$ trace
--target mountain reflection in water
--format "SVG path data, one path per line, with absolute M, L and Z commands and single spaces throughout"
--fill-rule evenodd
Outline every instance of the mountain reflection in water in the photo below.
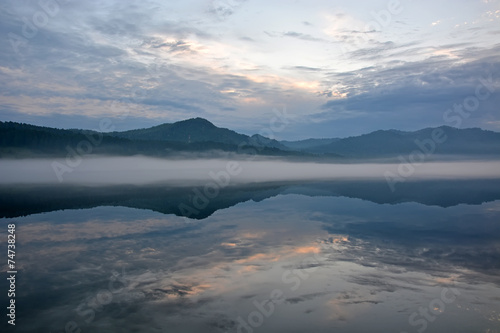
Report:
M 194 188 L 169 188 L 161 186 L 117 186 L 104 188 L 76 186 L 0 188 L 4 223 L 16 223 L 18 239 L 17 260 L 19 264 L 17 332 L 63 332 L 68 330 L 90 332 L 416 332 L 496 332 L 500 322 L 500 180 L 452 181 L 404 182 L 393 194 L 384 182 L 270 183 L 226 188 L 193 218 L 180 217 L 179 204 L 192 202 Z M 6 237 L 6 228 L 0 237 Z

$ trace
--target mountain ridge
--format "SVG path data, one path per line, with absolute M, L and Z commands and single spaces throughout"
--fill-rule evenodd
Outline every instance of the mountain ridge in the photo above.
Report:
M 470 128 L 460 129 L 444 125 L 438 127 L 430 128 L 426 128 L 414 131 L 384 130 L 379 130 L 366 134 L 339 139 L 325 145 L 313 147 L 314 148 L 303 150 L 310 153 L 329 153 L 334 152 L 343 156 L 350 157 L 384 157 L 384 156 L 410 153 L 418 147 L 416 143 L 418 141 L 432 140 L 434 130 L 441 130 L 445 139 L 442 143 L 435 143 L 435 152 L 438 154 L 468 154 L 477 155 L 481 154 L 488 155 L 496 154 L 500 157 L 500 133 L 478 128 Z
M 171 123 L 166 123 L 147 128 L 124 131 L 102 132 L 78 129 L 62 129 L 12 122 L 0 122 L 0 156 L 28 156 L 32 153 L 55 154 L 65 151 L 68 146 L 73 147 L 90 138 L 100 138 L 100 143 L 95 145 L 93 152 L 101 154 L 124 155 L 141 154 L 157 156 L 167 156 L 173 151 L 205 151 L 216 150 L 267 155 L 276 156 L 313 156 L 355 158 L 378 158 L 395 157 L 401 154 L 408 154 L 418 148 L 416 143 L 431 139 L 435 130 L 440 130 L 447 139 L 442 143 L 436 144 L 435 154 L 454 155 L 484 155 L 500 157 L 500 133 L 478 128 L 460 129 L 448 126 L 442 126 L 411 131 L 389 130 L 379 130 L 357 136 L 342 138 L 309 139 L 296 141 L 279 141 L 256 134 L 250 136 L 225 128 L 218 127 L 206 119 L 198 117 Z
M 172 141 L 185 142 L 185 143 L 209 141 L 232 144 L 240 144 L 241 142 L 248 141 L 249 137 L 226 128 L 219 128 L 209 121 L 203 118 L 198 117 L 188 119 L 173 123 L 166 123 L 148 128 L 138 129 L 118 132 L 118 131 L 107 133 L 108 135 L 118 137 L 134 140 Z

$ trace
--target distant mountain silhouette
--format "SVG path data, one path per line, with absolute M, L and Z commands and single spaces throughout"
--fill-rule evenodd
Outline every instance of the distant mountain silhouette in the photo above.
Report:
M 401 154 L 409 154 L 413 151 L 420 148 L 416 145 L 416 140 L 422 142 L 425 140 L 432 140 L 434 128 L 428 128 L 417 131 L 408 132 L 393 130 L 381 130 L 360 136 L 350 137 L 342 139 L 332 139 L 332 142 L 322 145 L 307 146 L 300 150 L 312 153 L 335 153 L 347 157 L 363 158 L 366 157 L 392 157 Z M 477 128 L 463 129 L 459 129 L 447 126 L 437 127 L 444 133 L 445 141 L 441 143 L 436 143 L 434 154 L 453 155 L 495 155 L 500 157 L 500 133 L 484 130 Z M 288 143 L 289 147 L 295 143 Z
M 416 150 L 423 150 L 422 145 L 429 147 L 429 140 L 433 140 L 433 132 L 440 131 L 445 142 L 434 142 L 432 152 L 434 158 L 444 155 L 449 155 L 500 157 L 500 133 L 475 128 L 467 129 L 460 129 L 444 126 L 437 128 L 428 128 L 412 132 L 392 130 L 380 130 L 367 134 L 340 139 L 312 139 L 297 141 L 285 141 L 279 142 L 260 135 L 247 136 L 225 128 L 219 128 L 204 118 L 194 118 L 174 123 L 158 125 L 150 128 L 118 132 L 101 133 L 94 131 L 76 129 L 66 130 L 9 122 L 0 122 L 0 157 L 27 157 L 39 155 L 52 156 L 65 156 L 68 152 L 68 147 L 74 149 L 82 142 L 91 141 L 91 153 L 114 155 L 129 155 L 140 154 L 152 156 L 167 156 L 181 152 L 204 152 L 217 150 L 226 152 L 253 153 L 270 156 L 284 156 L 304 159 L 313 157 L 338 159 L 389 158 L 396 159 L 400 154 L 407 155 Z
M 290 148 L 284 145 L 278 141 L 273 139 L 270 139 L 259 134 L 255 134 L 249 138 L 248 142 L 253 146 L 262 147 L 260 146 L 279 149 L 285 151 L 291 150 Z
M 119 206 L 149 210 L 197 219 L 204 219 L 218 210 L 231 207 L 239 203 L 251 200 L 258 202 L 279 195 L 299 194 L 314 197 L 344 197 L 357 198 L 381 204 L 398 204 L 406 202 L 416 202 L 421 204 L 447 207 L 462 204 L 479 204 L 500 199 L 500 179 L 484 180 L 450 180 L 409 182 L 401 183 L 395 193 L 390 190 L 385 182 L 363 181 L 338 181 L 301 183 L 297 182 L 267 183 L 232 186 L 221 189 L 219 194 L 214 198 L 205 201 L 205 207 L 194 209 L 193 199 L 199 192 L 194 191 L 198 187 L 174 187 L 161 184 L 138 186 L 126 185 L 97 187 L 77 185 L 30 185 L 0 186 L 0 218 L 10 218 L 46 212 L 69 209 L 83 209 L 104 206 Z
M 214 142 L 235 145 L 239 145 L 244 144 L 252 146 L 274 148 L 286 151 L 288 148 L 276 140 L 267 138 L 261 135 L 257 134 L 250 137 L 225 128 L 219 128 L 207 120 L 199 117 L 170 124 L 166 123 L 161 125 L 145 129 L 132 130 L 121 132 L 106 133 L 111 136 L 133 140 L 171 141 L 187 143 L 200 142 Z
M 62 156 L 66 156 L 70 150 L 76 150 L 79 144 L 84 143 L 84 151 L 88 150 L 90 145 L 90 152 L 96 154 L 121 155 L 134 155 L 139 154 L 164 157 L 181 152 L 203 152 L 217 150 L 227 152 L 234 152 L 278 156 L 292 156 L 301 155 L 300 153 L 287 151 L 279 142 L 262 137 L 251 137 L 223 128 L 217 127 L 207 120 L 200 118 L 196 118 L 169 124 L 164 124 L 150 128 L 120 132 L 114 132 L 100 133 L 95 131 L 75 129 L 67 130 L 10 122 L 0 122 L 0 157 Z
M 336 141 L 341 140 L 340 138 L 331 138 L 327 139 L 308 139 L 296 141 L 288 141 L 284 140 L 280 141 L 281 144 L 290 149 L 301 151 L 311 150 L 314 149 L 318 147 L 324 146 Z
M 204 142 L 208 141 L 236 145 L 238 145 L 243 142 L 248 142 L 249 137 L 231 130 L 217 127 L 206 119 L 200 118 L 195 118 L 173 123 L 167 123 L 149 128 L 133 130 L 121 132 L 106 133 L 111 136 L 135 140 L 164 141 L 171 141 L 187 143 L 192 142 Z

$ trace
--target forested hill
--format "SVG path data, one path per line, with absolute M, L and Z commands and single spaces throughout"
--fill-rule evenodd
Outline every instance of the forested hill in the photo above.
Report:
M 220 128 L 203 118 L 194 118 L 170 124 L 163 124 L 149 128 L 118 132 L 101 132 L 77 129 L 60 129 L 10 122 L 0 122 L 0 157 L 65 156 L 73 150 L 78 150 L 80 154 L 85 153 L 116 155 L 130 155 L 167 156 L 184 152 L 203 152 L 210 155 L 214 151 L 258 154 L 268 156 L 293 156 L 299 158 L 339 158 L 350 159 L 383 158 L 395 159 L 400 155 L 408 155 L 415 151 L 431 154 L 435 157 L 442 156 L 462 156 L 500 158 L 500 133 L 483 130 L 478 128 L 460 129 L 444 126 L 409 132 L 394 130 L 381 130 L 362 135 L 345 138 L 319 139 L 310 139 L 299 141 L 277 141 L 258 135 L 249 136 L 224 128 Z
M 166 156 L 183 152 L 204 152 L 217 150 L 226 152 L 257 153 L 264 155 L 287 156 L 304 154 L 281 150 L 273 146 L 275 144 L 271 139 L 264 143 L 258 142 L 253 138 L 226 129 L 214 128 L 196 119 L 183 122 L 181 126 L 174 124 L 166 124 L 147 129 L 134 131 L 101 133 L 93 131 L 74 129 L 60 129 L 10 122 L 0 122 L 0 157 L 9 157 L 52 156 L 65 156 L 72 151 L 97 154 L 120 155 L 132 155 L 141 154 L 151 156 Z

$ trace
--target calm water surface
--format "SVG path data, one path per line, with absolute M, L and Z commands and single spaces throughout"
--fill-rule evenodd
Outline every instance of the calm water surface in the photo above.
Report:
M 323 184 L 299 184 L 233 191 L 227 197 L 222 194 L 210 212 L 197 218 L 189 218 L 168 213 L 170 196 L 153 199 L 141 194 L 142 199 L 112 196 L 79 205 L 75 196 L 69 205 L 52 209 L 53 203 L 40 204 L 31 216 L 2 218 L 2 239 L 6 238 L 7 223 L 16 223 L 18 276 L 16 301 L 18 305 L 16 332 L 167 332 L 500 332 L 500 196 L 494 187 L 464 191 L 462 184 L 450 185 L 442 192 L 402 192 L 399 197 L 389 197 L 376 188 L 355 190 L 359 185 L 343 183 L 342 186 Z M 21 216 L 23 207 L 16 206 L 19 211 L 10 210 L 6 216 Z M 2 290 L 8 287 L 2 280 Z

